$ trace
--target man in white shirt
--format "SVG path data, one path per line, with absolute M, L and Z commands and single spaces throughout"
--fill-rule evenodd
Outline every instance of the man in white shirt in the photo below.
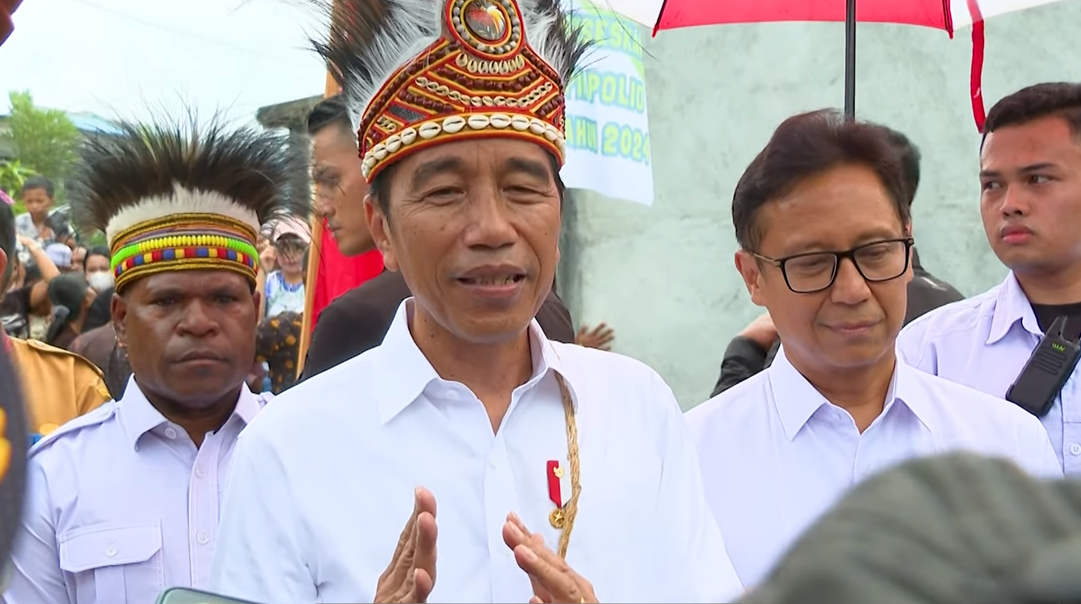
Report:
M 404 300 L 382 344 L 285 392 L 240 439 L 225 505 L 212 586 L 222 594 L 267 604 L 391 601 L 412 602 L 564 602 L 729 602 L 742 592 L 702 493 L 700 471 L 678 406 L 664 380 L 637 360 L 549 340 L 533 319 L 551 288 L 558 258 L 562 195 L 564 87 L 585 47 L 555 0 L 516 2 L 512 0 L 400 0 L 385 3 L 346 2 L 335 14 L 328 44 L 320 47 L 340 75 L 344 98 L 359 118 L 360 158 L 370 186 L 366 207 L 370 228 L 389 269 L 401 271 L 414 297 Z
M 1026 88 L 1002 99 L 988 113 L 980 159 L 981 215 L 989 244 L 998 258 L 1011 270 L 1002 284 L 981 295 L 940 308 L 910 324 L 898 337 L 898 349 L 902 359 L 923 370 L 996 396 L 1005 398 L 1043 336 L 1059 316 L 1066 319 L 1064 336 L 1075 343 L 1081 333 L 1081 165 L 1081 83 L 1047 83 Z M 1067 477 L 1081 477 L 1081 366 L 1064 367 L 1069 372 L 1062 388 L 1042 400 L 1023 400 L 1042 421 Z
M 1061 476 L 1051 445 L 1037 420 L 1009 403 L 916 370 L 895 359 L 894 343 L 905 316 L 912 241 L 906 191 L 884 127 L 846 120 L 839 112 L 826 110 L 786 119 L 740 179 L 733 198 L 733 220 L 740 247 L 734 258 L 754 303 L 767 308 L 784 344 L 771 367 L 686 414 L 700 455 L 707 496 L 725 537 L 728 552 L 743 584 L 752 590 L 797 537 L 853 485 L 876 472 L 909 458 L 960 449 L 1010 458 L 1038 475 Z
M 72 205 L 83 225 L 104 231 L 110 246 L 116 287 L 111 312 L 118 341 L 127 348 L 134 375 L 121 401 L 109 403 L 60 427 L 30 450 L 28 468 L 28 493 L 4 604 L 149 604 L 169 587 L 208 586 L 221 498 L 237 436 L 268 400 L 252 394 L 243 383 L 254 358 L 259 296 L 255 290 L 257 259 L 254 245 L 260 224 L 288 210 L 302 212 L 308 204 L 304 191 L 292 191 L 291 184 L 304 168 L 303 158 L 288 151 L 285 139 L 249 130 L 227 131 L 215 124 L 203 127 L 125 123 L 119 134 L 89 140 L 82 150 L 80 169 L 71 187 Z

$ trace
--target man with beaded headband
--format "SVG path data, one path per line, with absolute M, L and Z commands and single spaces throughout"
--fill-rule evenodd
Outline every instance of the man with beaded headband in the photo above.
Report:
M 28 496 L 15 554 L 13 579 L 2 600 L 6 604 L 110 603 L 147 604 L 168 587 L 207 587 L 218 521 L 219 503 L 238 435 L 270 398 L 250 392 L 244 382 L 254 358 L 258 307 L 256 238 L 261 224 L 289 214 L 305 215 L 309 202 L 305 191 L 293 187 L 305 166 L 303 158 L 288 148 L 285 138 L 245 129 L 229 131 L 217 122 L 201 126 L 190 124 L 164 125 L 122 124 L 119 135 L 90 139 L 82 149 L 80 166 L 71 188 L 71 203 L 81 225 L 104 230 L 110 246 L 116 286 L 111 309 L 117 339 L 127 348 L 133 373 L 122 399 L 67 423 L 31 449 L 28 465 Z
M 718 529 L 704 501 L 699 470 L 676 400 L 659 375 L 637 361 L 610 353 L 550 341 L 533 318 L 552 286 L 558 251 L 563 188 L 558 176 L 564 157 L 564 89 L 586 47 L 555 0 L 343 0 L 316 2 L 334 16 L 329 38 L 318 45 L 355 116 L 363 172 L 371 187 L 365 205 L 371 231 L 389 269 L 401 271 L 410 291 L 382 344 L 283 393 L 240 438 L 223 515 L 212 586 L 225 595 L 271 604 L 390 601 L 528 602 L 644 601 L 727 602 L 741 591 Z

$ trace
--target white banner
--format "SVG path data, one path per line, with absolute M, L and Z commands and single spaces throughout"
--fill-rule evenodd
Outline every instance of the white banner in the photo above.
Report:
M 570 0 L 576 26 L 582 27 L 584 34 L 594 41 L 594 46 L 586 56 L 584 69 L 569 83 L 566 91 L 567 113 L 566 125 L 567 161 L 561 175 L 566 186 L 594 191 L 610 197 L 652 206 L 654 192 L 642 44 L 643 29 L 636 22 L 613 12 L 605 6 L 593 4 L 586 0 Z

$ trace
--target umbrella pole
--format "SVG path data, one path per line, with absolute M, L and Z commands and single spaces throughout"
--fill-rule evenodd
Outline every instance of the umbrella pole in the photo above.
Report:
M 847 119 L 855 120 L 856 38 L 856 0 L 847 0 L 845 28 L 846 33 L 845 60 L 845 99 L 844 112 Z

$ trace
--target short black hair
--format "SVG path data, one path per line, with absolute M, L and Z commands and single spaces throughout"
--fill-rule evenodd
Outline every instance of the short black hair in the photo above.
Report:
M 909 224 L 910 209 L 900 161 L 883 126 L 860 121 L 848 120 L 837 110 L 826 109 L 793 116 L 787 119 L 778 127 L 765 147 L 750 164 L 738 182 L 733 196 L 732 215 L 737 240 L 743 249 L 754 252 L 762 239 L 756 220 L 760 210 L 764 205 L 785 195 L 804 179 L 845 164 L 865 165 L 876 173 L 893 202 L 902 224 Z
M 1055 116 L 1060 117 L 1066 121 L 1075 137 L 1081 140 L 1081 83 L 1055 82 L 1037 84 L 1020 90 L 1001 99 L 989 110 L 983 129 L 983 141 L 985 142 L 988 135 L 998 129 L 1009 126 L 1023 125 L 1041 118 Z
M 11 207 L 5 203 L 0 202 L 0 250 L 2 250 L 7 258 L 7 262 L 4 270 L 0 276 L 0 298 L 6 290 L 9 282 L 11 274 L 17 262 L 17 257 L 15 252 L 16 234 L 15 220 L 13 211 Z
M 38 189 L 44 190 L 47 196 L 51 198 L 55 198 L 55 190 L 53 182 L 49 179 L 41 176 L 34 176 L 25 180 L 22 187 L 21 192 L 24 196 L 27 191 Z
M 88 260 L 93 256 L 104 256 L 107 260 L 111 259 L 111 254 L 109 249 L 103 246 L 93 246 L 88 249 L 86 254 L 83 259 L 83 270 L 86 270 Z
M 909 206 L 914 201 L 920 182 L 920 168 L 922 156 L 917 146 L 904 134 L 896 130 L 884 126 L 887 135 L 887 139 L 893 147 L 900 163 L 902 178 L 905 185 Z
M 307 120 L 307 130 L 309 135 L 313 136 L 324 129 L 333 125 L 339 127 L 346 133 L 353 133 L 352 122 L 348 110 L 341 95 L 335 95 L 321 101 L 309 112 Z

